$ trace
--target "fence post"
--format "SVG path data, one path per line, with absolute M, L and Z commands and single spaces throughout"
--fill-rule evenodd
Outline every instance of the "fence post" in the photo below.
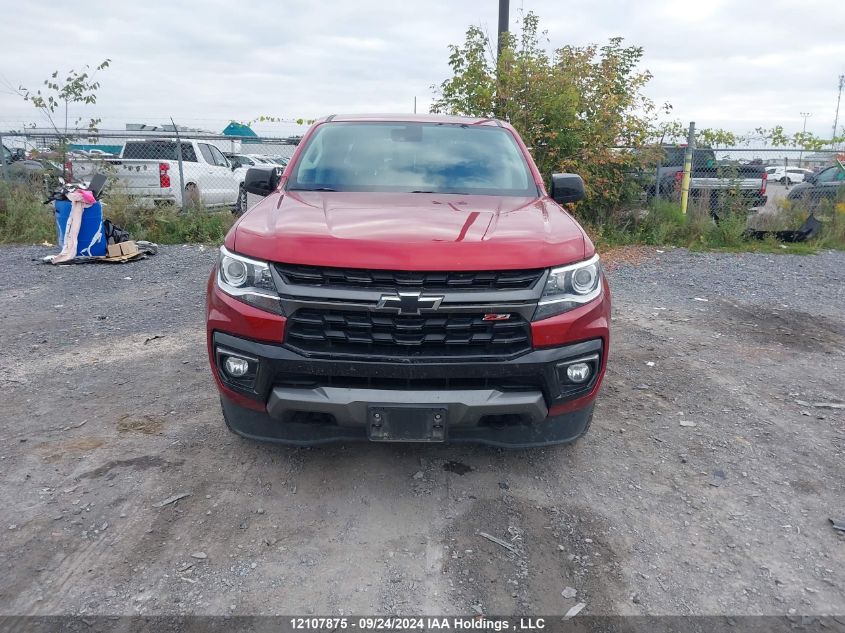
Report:
M 690 122 L 687 141 L 687 145 L 685 153 L 682 184 L 681 199 L 681 210 L 683 214 L 687 214 L 693 156 L 695 140 L 695 122 Z
M 178 127 L 171 116 L 171 120 L 177 140 L 176 145 L 177 150 L 176 154 L 178 163 L 180 188 L 181 193 L 180 196 L 181 203 L 180 208 L 184 213 L 185 207 L 185 196 L 186 192 L 185 188 L 183 166 L 183 161 L 180 136 L 178 131 Z
M 784 178 L 785 182 L 784 183 L 786 190 L 789 190 L 789 186 L 790 184 L 788 174 L 789 159 L 787 155 L 784 158 Z
M 655 183 L 653 200 L 660 199 L 661 191 L 661 167 L 663 160 L 663 145 L 665 137 L 665 133 L 661 137 L 658 147 L 658 161 L 655 170 Z
M 7 178 L 6 170 L 6 166 L 5 147 L 3 143 L 3 136 L 4 135 L 0 134 L 0 177 L 5 181 Z

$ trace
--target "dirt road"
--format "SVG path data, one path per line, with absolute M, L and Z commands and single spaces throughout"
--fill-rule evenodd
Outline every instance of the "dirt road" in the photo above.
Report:
M 0 612 L 7 614 L 158 614 L 563 613 L 581 600 L 587 614 L 824 614 L 845 612 L 845 535 L 832 529 L 829 517 L 845 517 L 845 410 L 813 404 L 845 402 L 845 252 L 793 257 L 648 252 L 640 264 L 617 264 L 610 273 L 614 296 L 614 337 L 610 367 L 590 434 L 575 446 L 523 452 L 460 446 L 339 445 L 309 450 L 257 445 L 225 431 L 206 361 L 203 325 L 203 282 L 214 258 L 213 248 L 165 247 L 155 259 L 123 266 L 90 265 L 53 268 L 30 261 L 46 249 L 15 247 L 0 248 L 0 515 Z M 481 531 L 507 542 L 509 549 L 479 535 Z

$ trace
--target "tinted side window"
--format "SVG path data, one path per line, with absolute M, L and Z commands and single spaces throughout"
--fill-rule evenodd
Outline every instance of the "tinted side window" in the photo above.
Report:
M 131 142 L 125 144 L 122 157 L 126 159 L 177 160 L 177 146 L 175 142 L 171 141 L 141 141 Z M 190 143 L 181 142 L 182 160 L 186 162 L 197 162 L 197 158 L 193 148 Z
M 684 156 L 685 150 L 681 148 L 665 148 L 665 157 L 662 163 L 663 166 L 670 166 L 683 165 L 684 161 Z
M 204 143 L 198 143 L 198 146 L 205 162 L 209 164 L 214 165 L 215 161 L 209 146 Z
M 212 154 L 213 158 L 215 164 L 222 167 L 228 167 L 229 165 L 226 159 L 220 150 L 215 146 L 209 144 L 209 148 Z
M 841 179 L 842 172 L 839 168 L 834 166 L 826 169 L 820 173 L 817 178 L 817 182 L 833 182 Z

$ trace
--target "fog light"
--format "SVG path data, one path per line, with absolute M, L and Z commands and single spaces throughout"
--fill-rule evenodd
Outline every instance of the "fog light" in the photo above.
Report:
M 591 377 L 591 366 L 587 363 L 579 362 L 567 366 L 566 373 L 569 380 L 574 383 L 584 383 Z
M 228 375 L 234 378 L 243 378 L 249 371 L 249 363 L 246 359 L 230 356 L 225 359 L 224 368 Z

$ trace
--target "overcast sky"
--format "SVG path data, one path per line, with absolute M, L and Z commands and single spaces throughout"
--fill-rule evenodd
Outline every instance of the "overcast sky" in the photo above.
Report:
M 432 99 L 431 86 L 448 77 L 448 44 L 461 42 L 467 25 L 478 24 L 496 32 L 498 0 L 408 2 L 365 0 L 254 1 L 240 0 L 181 2 L 150 0 L 132 3 L 79 0 L 68 3 L 0 1 L 0 42 L 0 128 L 16 128 L 27 122 L 45 123 L 30 105 L 8 92 L 8 85 L 35 87 L 52 72 L 112 59 L 112 67 L 102 73 L 98 105 L 78 109 L 78 115 L 103 117 L 102 128 L 122 129 L 125 122 L 164 123 L 171 115 L 177 122 L 217 131 L 230 119 L 249 120 L 262 115 L 311 118 L 334 112 L 411 112 L 416 95 L 419 111 L 426 111 Z M 658 103 L 669 101 L 674 107 L 673 119 L 695 120 L 700 127 L 723 127 L 739 132 L 780 123 L 793 132 L 801 129 L 800 111 L 812 112 L 807 129 L 826 137 L 832 132 L 838 75 L 845 72 L 845 2 L 841 0 L 727 0 L 591 0 L 511 0 L 512 25 L 523 9 L 537 12 L 553 46 L 601 43 L 616 35 L 645 48 L 644 66 L 655 75 L 646 92 Z M 265 128 L 266 132 L 294 129 L 289 125 Z

